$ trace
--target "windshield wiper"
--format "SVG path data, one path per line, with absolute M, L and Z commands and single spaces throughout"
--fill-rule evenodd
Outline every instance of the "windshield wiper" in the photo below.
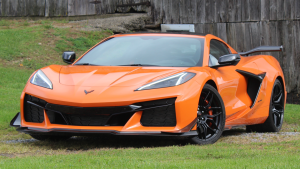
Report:
M 84 65 L 97 66 L 101 66 L 99 65 L 87 63 L 80 63 L 78 64 L 74 64 L 77 65 Z
M 144 64 L 129 64 L 125 65 L 117 65 L 120 66 L 158 66 L 158 65 Z

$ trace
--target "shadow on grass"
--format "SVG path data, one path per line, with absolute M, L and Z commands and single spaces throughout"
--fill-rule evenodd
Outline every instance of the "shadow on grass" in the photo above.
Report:
M 32 147 L 33 146 L 37 146 L 41 148 L 48 149 L 56 150 L 61 149 L 65 149 L 73 151 L 84 151 L 92 149 L 109 149 L 114 148 L 112 149 L 125 148 L 147 148 L 158 147 L 179 146 L 183 146 L 187 144 L 186 140 L 181 139 L 172 137 L 172 138 L 168 137 L 150 136 L 121 136 L 107 135 L 97 136 L 97 137 L 93 136 L 89 137 L 81 136 L 76 136 L 64 141 L 55 142 L 46 140 L 47 141 L 38 141 L 30 143 Z
M 57 150 L 62 149 L 72 151 L 85 151 L 93 149 L 111 149 L 134 148 L 155 148 L 159 147 L 180 146 L 184 146 L 192 144 L 188 138 L 175 137 L 171 136 L 170 137 L 154 136 L 126 136 L 104 135 L 94 137 L 76 136 L 64 141 L 55 142 L 51 141 L 35 141 L 28 144 L 37 148 L 41 148 L 49 150 Z M 234 130 L 224 131 L 222 137 L 225 137 L 235 135 L 239 135 L 245 133 L 245 130 L 241 129 L 236 129 Z
M 242 128 L 238 128 L 238 129 L 227 130 L 223 132 L 222 137 L 235 136 L 239 135 L 244 134 L 246 133 L 246 129 Z

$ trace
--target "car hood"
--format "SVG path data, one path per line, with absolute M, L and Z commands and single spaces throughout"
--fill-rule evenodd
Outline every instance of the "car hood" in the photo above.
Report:
M 141 85 L 145 84 L 154 80 L 157 80 L 183 71 L 188 68 L 160 67 L 134 67 L 112 66 L 63 66 L 60 71 L 59 76 L 59 82 L 64 85 L 75 86 L 85 86 L 89 87 L 96 86 L 101 86 L 105 87 L 110 86 L 132 86 L 140 84 Z

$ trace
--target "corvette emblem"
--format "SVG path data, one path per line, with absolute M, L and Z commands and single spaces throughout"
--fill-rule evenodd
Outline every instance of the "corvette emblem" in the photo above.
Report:
M 90 93 L 94 92 L 94 90 L 89 91 L 85 90 L 84 91 L 86 95 Z

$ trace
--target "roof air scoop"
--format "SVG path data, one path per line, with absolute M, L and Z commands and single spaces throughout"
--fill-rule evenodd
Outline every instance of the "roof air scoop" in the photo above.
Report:
M 161 24 L 161 32 L 195 32 L 195 28 L 194 24 Z

